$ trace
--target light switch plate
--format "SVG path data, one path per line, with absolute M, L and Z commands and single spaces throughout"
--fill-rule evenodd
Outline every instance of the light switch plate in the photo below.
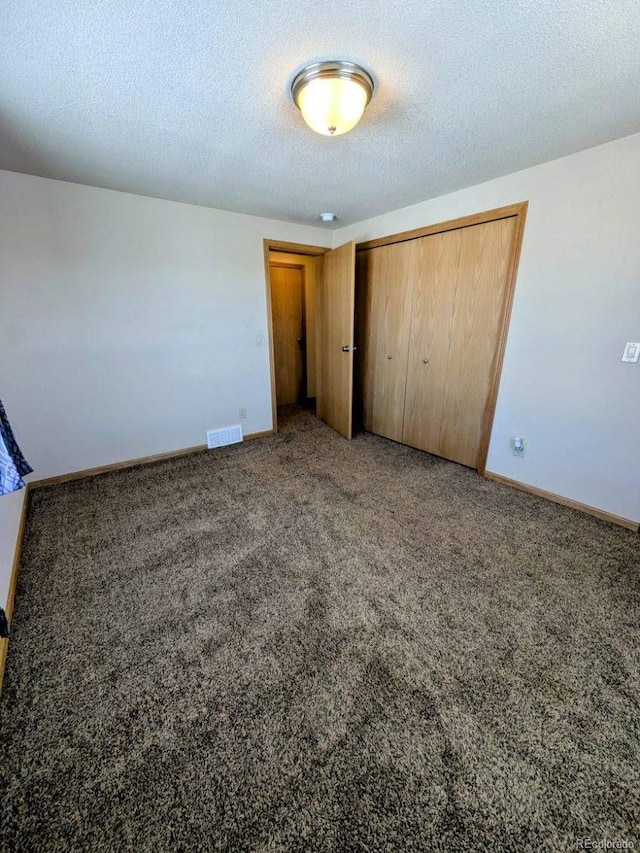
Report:
M 622 358 L 622 362 L 633 363 L 638 363 L 640 354 L 640 342 L 626 342 Z

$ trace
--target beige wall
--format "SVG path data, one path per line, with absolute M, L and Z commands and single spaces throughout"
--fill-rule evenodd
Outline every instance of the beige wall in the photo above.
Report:
M 637 443 L 640 420 L 640 366 L 620 363 L 625 341 L 640 341 L 640 212 L 640 135 L 636 135 L 335 231 L 334 247 L 352 239 L 359 242 L 525 200 L 530 201 L 512 317 L 487 465 L 488 470 L 635 521 L 640 521 L 640 454 Z M 524 437 L 527 445 L 525 458 L 514 457 L 509 443 L 512 436 Z

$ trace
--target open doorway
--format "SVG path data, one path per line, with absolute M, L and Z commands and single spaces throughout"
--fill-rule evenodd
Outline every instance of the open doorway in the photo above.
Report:
M 270 252 L 269 263 L 273 346 L 276 398 L 277 407 L 288 405 L 312 405 L 315 395 L 315 274 L 313 259 L 289 253 Z
M 334 249 L 264 240 L 270 351 L 273 431 L 278 431 L 275 338 L 281 332 L 288 337 L 287 348 L 298 377 L 290 382 L 298 391 L 298 400 L 313 407 L 318 417 L 346 438 L 351 440 L 353 427 L 354 324 L 355 296 L 355 244 L 351 242 Z M 293 312 L 292 306 L 298 304 L 298 298 L 272 296 L 271 272 L 290 285 L 300 288 L 298 275 L 275 272 L 278 266 L 293 269 L 303 267 L 302 306 L 302 333 L 295 313 L 293 320 L 274 321 L 274 312 L 281 310 Z M 303 351 L 303 365 L 296 364 L 294 344 Z M 287 360 L 287 355 L 279 347 L 278 361 Z M 277 291 L 281 282 L 275 282 Z M 279 384 L 288 383 L 281 378 Z
M 324 248 L 280 243 L 275 244 L 265 241 L 265 252 L 268 308 L 270 321 L 271 367 L 272 397 L 274 431 L 277 431 L 279 409 L 282 416 L 292 405 L 311 409 L 315 414 L 317 349 L 316 330 L 316 314 L 317 292 Z

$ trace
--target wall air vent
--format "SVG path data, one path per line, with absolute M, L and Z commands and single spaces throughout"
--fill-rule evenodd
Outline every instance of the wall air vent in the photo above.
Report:
M 207 447 L 211 449 L 242 442 L 243 438 L 242 425 L 234 425 L 218 429 L 214 429 L 206 431 L 207 443 Z

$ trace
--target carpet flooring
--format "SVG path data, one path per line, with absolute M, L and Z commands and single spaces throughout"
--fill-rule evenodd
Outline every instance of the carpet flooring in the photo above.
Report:
M 365 433 L 347 443 L 307 412 L 291 409 L 278 436 L 32 491 L 0 717 L 0 850 L 8 851 L 82 850 L 363 851 L 514 851 L 575 849 L 579 839 L 640 842 L 640 557 L 637 534 L 478 477 L 468 469 Z

